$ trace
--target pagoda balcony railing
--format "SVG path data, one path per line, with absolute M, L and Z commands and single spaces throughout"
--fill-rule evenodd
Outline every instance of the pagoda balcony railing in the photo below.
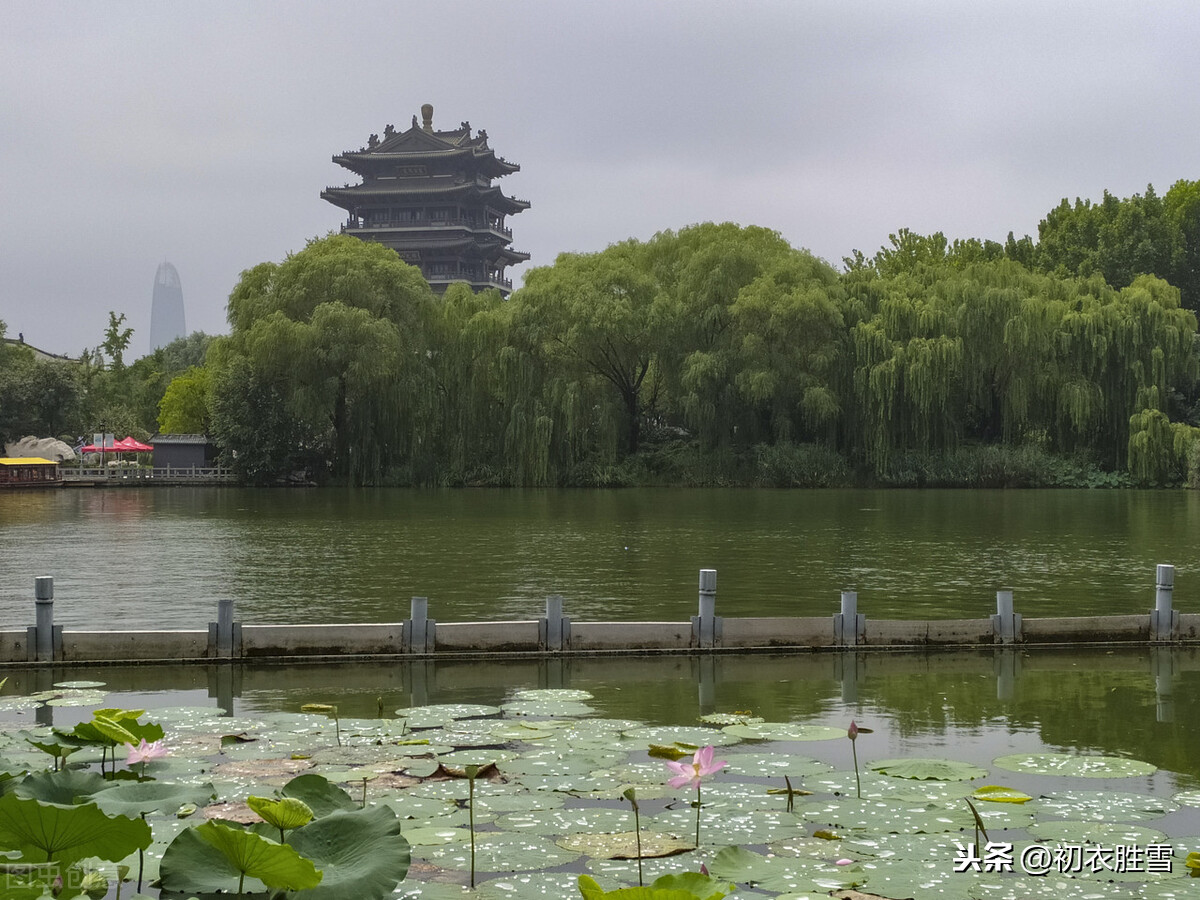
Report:
M 426 276 L 426 280 L 431 284 L 446 285 L 457 282 L 465 282 L 475 285 L 488 285 L 500 287 L 508 291 L 512 291 L 512 280 L 489 274 L 481 277 L 476 274 L 462 273 L 458 274 L 442 273 L 431 273 Z
M 424 230 L 446 228 L 465 228 L 471 231 L 489 231 L 512 240 L 512 230 L 495 224 L 483 225 L 475 221 L 462 218 L 422 220 L 418 221 L 397 219 L 383 221 L 361 222 L 349 218 L 341 228 L 342 232 L 361 230 Z

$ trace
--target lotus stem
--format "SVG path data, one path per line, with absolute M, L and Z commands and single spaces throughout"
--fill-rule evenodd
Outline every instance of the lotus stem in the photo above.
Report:
M 852 740 L 852 751 L 854 766 L 856 781 L 856 797 L 861 800 L 861 785 L 856 750 L 856 742 Z
M 137 885 L 137 893 L 141 894 L 144 866 L 144 849 L 139 847 L 138 853 L 139 857 L 139 863 Z M 118 873 L 118 897 L 119 899 L 120 885 L 120 878 Z M 145 811 L 141 815 L 142 820 L 145 821 Z
M 642 851 L 640 837 L 640 821 L 639 808 L 634 790 L 632 787 L 623 792 L 623 796 L 630 801 L 635 820 L 635 836 L 637 851 L 637 856 L 639 879 L 639 888 L 644 886 L 643 880 Z
M 475 888 L 475 838 L 473 808 L 474 787 L 475 777 L 469 777 L 469 826 L 471 841 L 471 855 L 470 886 L 472 890 Z
M 700 822 L 702 805 L 701 800 L 701 787 L 699 782 L 697 782 L 696 791 L 696 817 L 695 846 L 699 850 L 700 830 Z

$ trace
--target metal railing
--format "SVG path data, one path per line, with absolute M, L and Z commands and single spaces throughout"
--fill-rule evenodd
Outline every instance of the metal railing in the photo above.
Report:
M 235 477 L 232 469 L 225 467 L 145 467 L 106 466 L 102 467 L 83 467 L 76 469 L 62 469 L 63 481 L 124 480 L 141 480 L 145 481 L 162 480 L 181 480 L 234 481 Z

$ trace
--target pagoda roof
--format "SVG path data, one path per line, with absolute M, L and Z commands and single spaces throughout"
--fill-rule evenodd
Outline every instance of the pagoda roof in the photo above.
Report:
M 497 156 L 489 146 L 486 131 L 480 131 L 472 135 L 469 122 L 463 122 L 458 129 L 447 131 L 433 130 L 431 125 L 432 111 L 425 126 L 418 125 L 414 115 L 412 127 L 404 131 L 394 131 L 390 125 L 385 130 L 382 142 L 377 135 L 372 135 L 368 145 L 355 151 L 347 151 L 332 158 L 334 162 L 363 175 L 378 163 L 397 162 L 410 165 L 428 161 L 460 157 L 474 161 L 480 170 L 493 177 L 514 173 L 520 170 L 520 166 Z
M 414 198 L 449 199 L 472 195 L 490 202 L 499 209 L 511 214 L 530 208 L 530 202 L 506 196 L 498 186 L 490 185 L 484 186 L 475 181 L 455 181 L 449 176 L 436 176 L 431 178 L 405 179 L 346 186 L 339 188 L 329 187 L 320 194 L 322 198 L 344 208 L 369 202 L 373 197 L 382 202 L 392 198 Z
M 431 237 L 405 238 L 403 245 L 393 249 L 418 252 L 429 251 L 440 251 L 444 253 L 459 253 L 465 258 L 488 260 L 505 260 L 506 266 L 530 260 L 530 254 L 510 249 L 500 240 L 483 242 L 469 238 L 439 239 Z M 392 246 L 385 240 L 380 240 L 384 246 Z

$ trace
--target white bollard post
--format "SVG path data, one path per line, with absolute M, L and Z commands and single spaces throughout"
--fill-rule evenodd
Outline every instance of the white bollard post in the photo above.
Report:
M 423 653 L 433 649 L 429 637 L 435 623 L 428 618 L 428 597 L 411 597 L 410 618 L 405 624 L 405 643 L 408 650 Z
M 570 620 L 563 616 L 563 599 L 561 595 L 549 595 L 546 601 L 546 616 L 539 624 L 539 634 L 540 642 L 543 648 L 550 651 L 560 651 L 566 648 L 569 641 L 570 625 Z
M 717 571 L 713 569 L 700 569 L 699 576 L 698 614 L 692 620 L 693 642 L 697 647 L 708 648 L 715 647 L 718 627 L 715 611 L 716 585 Z
M 218 611 L 216 633 L 217 656 L 221 658 L 228 658 L 233 656 L 234 641 L 233 636 L 234 602 L 233 598 L 221 598 L 218 602 Z
M 1151 615 L 1151 640 L 1170 640 L 1174 634 L 1175 614 L 1173 610 L 1173 590 L 1175 566 L 1167 564 L 1157 564 L 1156 569 L 1156 581 L 1155 608 Z
M 40 662 L 54 661 L 54 637 L 53 614 L 54 580 L 52 576 L 37 576 L 35 580 L 36 659 Z
M 834 616 L 834 643 L 838 646 L 857 646 L 860 642 L 865 630 L 865 617 L 857 613 L 857 592 L 846 589 L 841 592 L 841 612 Z
M 996 643 L 1005 644 L 1017 643 L 1021 637 L 1021 616 L 1014 612 L 1013 593 L 1012 589 L 1001 589 L 996 592 L 996 614 L 992 616 L 994 639 Z

